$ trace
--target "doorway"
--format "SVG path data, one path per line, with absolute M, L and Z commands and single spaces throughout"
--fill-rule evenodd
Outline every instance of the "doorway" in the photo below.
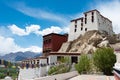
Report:
M 71 59 L 71 63 L 77 63 L 78 61 L 78 57 L 76 56 L 72 56 Z

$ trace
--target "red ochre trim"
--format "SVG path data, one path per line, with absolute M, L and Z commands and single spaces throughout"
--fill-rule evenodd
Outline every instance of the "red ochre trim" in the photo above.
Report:
M 40 59 L 47 59 L 47 57 L 43 56 L 39 56 L 41 57 L 32 58 L 24 60 L 22 62 L 26 61 L 30 61 Z
M 62 36 L 66 37 L 68 34 L 59 34 L 55 33 L 51 33 L 43 36 L 44 37 L 53 35 Z
M 71 53 L 73 52 L 69 53 L 70 52 L 66 53 L 56 52 L 52 52 L 48 54 L 51 55 L 80 55 L 80 53 L 73 53 L 75 52 Z
M 48 58 L 44 56 L 40 56 L 40 57 L 33 58 L 36 59 L 44 59 Z

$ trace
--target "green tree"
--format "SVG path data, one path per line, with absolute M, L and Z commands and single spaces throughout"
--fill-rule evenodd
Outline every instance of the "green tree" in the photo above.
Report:
M 82 56 L 81 54 L 78 64 L 75 65 L 76 70 L 80 73 L 80 74 L 85 72 L 85 73 L 89 72 L 90 68 L 90 58 L 85 54 L 83 54 Z
M 112 70 L 113 67 L 115 62 L 116 62 L 116 57 L 114 53 L 114 50 L 111 48 L 100 48 L 96 50 L 93 55 L 94 64 L 98 69 L 99 67 L 99 71 L 100 69 L 104 74 L 109 75 L 111 74 Z

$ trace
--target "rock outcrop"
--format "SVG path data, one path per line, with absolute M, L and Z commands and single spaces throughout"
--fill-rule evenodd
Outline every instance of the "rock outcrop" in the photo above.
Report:
M 85 35 L 81 35 L 75 40 L 70 42 L 64 43 L 63 46 L 65 46 L 66 43 L 66 47 L 67 48 L 60 47 L 63 49 L 60 49 L 59 53 L 60 51 L 65 52 L 72 52 L 70 53 L 74 52 L 81 53 L 86 53 L 84 54 L 89 53 L 93 53 L 97 48 L 106 47 L 110 47 L 110 44 L 112 44 L 116 43 L 116 38 L 113 36 L 108 35 L 106 32 L 100 32 L 96 30 L 91 30 L 93 31 L 89 31 L 84 34 Z M 64 50 L 65 49 L 67 50 Z

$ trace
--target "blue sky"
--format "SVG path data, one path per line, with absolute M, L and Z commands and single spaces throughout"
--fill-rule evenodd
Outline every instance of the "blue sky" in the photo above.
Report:
M 9 52 L 26 51 L 41 52 L 42 50 L 42 36 L 48 34 L 52 32 L 59 33 L 65 33 L 69 32 L 69 28 L 70 20 L 76 18 L 81 17 L 84 11 L 85 12 L 89 10 L 96 9 L 97 9 L 106 17 L 113 21 L 113 28 L 116 33 L 118 33 L 120 30 L 119 26 L 120 26 L 119 22 L 120 20 L 120 0 L 1 0 L 0 3 L 0 45 L 3 47 L 0 47 L 0 55 L 3 55 L 9 53 Z

